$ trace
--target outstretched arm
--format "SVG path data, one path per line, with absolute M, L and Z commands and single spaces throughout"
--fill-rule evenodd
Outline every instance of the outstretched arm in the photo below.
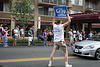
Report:
M 67 26 L 71 21 L 69 14 L 69 12 L 67 12 L 68 20 L 68 21 L 63 24 L 63 27 Z
M 54 25 L 55 21 L 56 14 L 54 12 L 54 16 L 52 21 L 52 25 Z

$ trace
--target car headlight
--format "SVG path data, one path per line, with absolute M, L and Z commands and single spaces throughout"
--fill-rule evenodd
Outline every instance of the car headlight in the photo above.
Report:
M 90 45 L 83 48 L 84 49 L 92 49 L 96 46 Z

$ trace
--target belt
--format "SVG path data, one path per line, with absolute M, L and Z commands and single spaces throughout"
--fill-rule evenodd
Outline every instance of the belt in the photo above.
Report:
M 62 42 L 64 41 L 60 41 L 58 42 Z

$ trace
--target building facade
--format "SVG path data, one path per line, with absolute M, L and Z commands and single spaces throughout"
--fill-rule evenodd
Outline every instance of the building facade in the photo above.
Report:
M 71 26 L 70 28 L 77 30 L 80 30 L 81 32 L 82 28 L 85 32 L 86 30 L 86 35 L 89 34 L 90 30 L 91 31 L 95 32 L 94 31 L 100 32 L 100 0 L 95 0 L 97 1 L 93 0 L 85 0 L 85 5 L 84 3 L 85 7 L 84 5 L 85 8 L 83 13 L 75 13 L 70 15 L 72 18 L 73 16 Z
M 29 27 L 32 27 L 30 26 L 34 25 L 35 31 L 35 36 L 37 36 L 37 32 L 38 28 L 37 25 L 38 27 L 38 18 L 40 15 L 41 19 L 41 28 L 42 30 L 46 29 L 50 30 L 48 29 L 52 29 L 52 21 L 54 13 L 53 7 L 56 6 L 67 6 L 69 11 L 70 11 L 71 14 L 78 13 L 86 12 L 85 11 L 85 0 L 31 0 L 32 4 L 33 2 L 33 7 L 35 10 L 34 14 L 32 15 L 34 16 L 33 20 L 30 20 L 32 21 L 28 23 L 30 23 Z M 17 25 L 21 25 L 16 21 L 11 21 L 13 20 L 11 14 L 10 16 L 9 4 L 9 0 L 0 0 L 0 24 L 3 24 L 3 26 L 8 26 L 11 30 L 15 28 L 14 27 Z M 55 19 L 60 19 L 64 22 L 67 21 L 67 18 L 57 18 Z M 70 27 L 70 25 L 65 28 L 66 32 L 67 32 L 69 31 Z M 13 0 L 13 2 L 12 3 L 16 1 L 17 0 Z M 69 33 L 67 33 L 65 33 L 67 34 Z

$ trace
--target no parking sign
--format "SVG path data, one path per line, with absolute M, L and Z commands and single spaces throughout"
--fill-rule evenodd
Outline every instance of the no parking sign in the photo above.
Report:
M 55 6 L 54 9 L 54 11 L 56 15 L 56 17 L 67 17 L 67 6 Z

